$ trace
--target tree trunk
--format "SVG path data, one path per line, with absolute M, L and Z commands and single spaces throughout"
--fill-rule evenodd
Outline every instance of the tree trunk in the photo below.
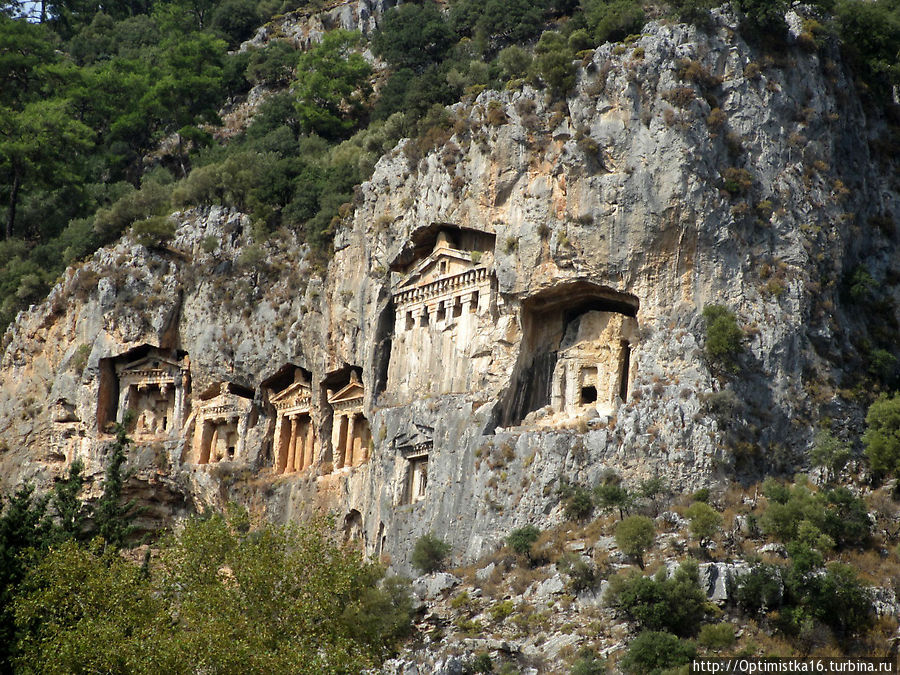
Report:
M 16 209 L 19 191 L 21 183 L 21 178 L 20 171 L 14 167 L 13 178 L 13 182 L 10 194 L 7 217 L 5 228 L 5 240 L 11 239 L 13 228 L 15 223 Z

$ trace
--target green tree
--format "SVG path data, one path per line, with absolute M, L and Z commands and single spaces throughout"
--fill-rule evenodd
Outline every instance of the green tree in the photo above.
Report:
M 83 468 L 83 462 L 76 458 L 70 465 L 67 477 L 55 484 L 50 502 L 57 519 L 55 530 L 59 539 L 74 539 L 78 541 L 83 540 L 86 535 L 87 521 L 90 515 L 90 510 L 80 497 L 84 482 L 82 474 Z
M 428 533 L 419 538 L 414 547 L 411 558 L 412 566 L 424 573 L 432 573 L 442 570 L 446 564 L 446 560 L 451 551 L 451 546 L 440 539 L 431 533 Z
M 691 533 L 698 541 L 700 546 L 705 549 L 708 545 L 709 541 L 721 530 L 722 522 L 722 516 L 714 509 L 704 502 L 699 502 L 692 503 L 685 513 L 690 522 L 690 529 Z
M 605 661 L 597 655 L 595 651 L 589 648 L 583 648 L 578 653 L 575 660 L 572 665 L 569 675 L 606 675 L 609 669 Z
M 330 138 L 341 137 L 358 124 L 360 116 L 365 108 L 370 90 L 368 79 L 372 70 L 361 54 L 352 50 L 359 43 L 359 34 L 343 31 L 330 31 L 324 38 L 321 44 L 300 56 L 297 66 L 297 77 L 292 89 L 296 97 L 298 117 L 304 130 Z
M 398 69 L 407 68 L 420 72 L 430 64 L 440 62 L 454 42 L 453 35 L 443 16 L 433 3 L 405 3 L 386 12 L 378 29 L 374 34 L 371 42 L 374 53 L 383 58 L 393 67 Z
M 94 509 L 94 525 L 97 535 L 103 538 L 107 546 L 117 549 L 123 548 L 129 543 L 136 530 L 133 521 L 140 511 L 134 499 L 124 502 L 122 493 L 127 474 L 123 473 L 122 467 L 126 460 L 125 451 L 131 443 L 124 425 L 117 425 L 115 442 L 111 445 L 111 454 L 107 464 L 101 495 Z
M 696 654 L 696 649 L 692 643 L 681 639 L 669 633 L 656 631 L 644 631 L 631 642 L 627 652 L 620 662 L 621 669 L 629 675 L 647 675 L 672 670 L 690 663 Z
M 537 540 L 540 535 L 540 530 L 531 523 L 522 527 L 514 529 L 507 538 L 507 542 L 511 549 L 520 555 L 525 555 L 530 557 L 531 547 Z
M 28 568 L 30 552 L 39 552 L 46 547 L 51 539 L 52 524 L 47 514 L 48 496 L 34 497 L 34 485 L 25 484 L 17 489 L 11 497 L 0 500 L 0 672 L 12 672 L 12 661 L 15 651 L 15 624 L 12 606 L 12 600 L 18 585 L 24 577 Z
M 90 147 L 93 134 L 89 128 L 72 117 L 66 100 L 49 99 L 26 104 L 20 111 L 0 107 L 0 174 L 8 181 L 7 204 L 4 233 L 7 239 L 11 237 L 16 227 L 17 209 L 24 189 L 29 183 L 45 185 L 74 180 L 78 177 L 78 156 Z
M 333 524 L 320 519 L 295 527 L 263 526 L 254 530 L 245 511 L 233 508 L 228 517 L 213 513 L 189 520 L 181 533 L 162 541 L 158 560 L 144 571 L 98 541 L 88 549 L 69 542 L 51 551 L 26 577 L 14 604 L 20 638 L 17 664 L 20 672 L 126 672 L 130 673 L 245 672 L 289 672 L 313 675 L 358 672 L 377 667 L 409 630 L 411 605 L 407 585 L 396 579 L 384 579 L 380 566 L 364 562 L 358 549 L 337 544 L 331 534 Z
M 614 481 L 607 481 L 597 485 L 594 489 L 594 500 L 596 504 L 603 512 L 607 512 L 617 508 L 620 520 L 624 519 L 625 514 L 629 511 L 633 504 L 634 500 L 632 496 L 620 482 Z
M 551 95 L 557 98 L 563 96 L 575 85 L 575 70 L 572 64 L 574 55 L 571 51 L 566 40 L 561 33 L 554 31 L 546 31 L 541 36 L 535 48 L 535 55 L 534 66 L 542 81 L 549 87 Z
M 644 568 L 643 556 L 653 545 L 656 533 L 654 523 L 650 518 L 643 516 L 630 516 L 618 522 L 615 532 L 615 540 L 617 545 L 622 552 L 637 559 L 640 569 Z
M 828 429 L 822 429 L 815 436 L 813 447 L 810 452 L 810 460 L 813 466 L 821 467 L 824 471 L 824 480 L 826 484 L 834 481 L 846 465 L 851 456 L 849 444 L 838 439 Z
M 706 329 L 706 340 L 705 349 L 710 361 L 726 370 L 733 372 L 737 371 L 737 358 L 743 350 L 743 333 L 738 325 L 736 315 L 725 307 L 718 305 L 706 305 L 702 311 Z
M 641 3 L 636 0 L 581 0 L 581 4 L 587 25 L 597 44 L 624 40 L 629 35 L 639 33 L 643 25 L 645 18 Z
M 684 561 L 670 578 L 665 567 L 661 568 L 655 577 L 647 577 L 635 570 L 627 574 L 620 574 L 611 578 L 606 598 L 609 605 L 617 609 L 628 619 L 636 622 L 641 629 L 656 631 L 663 630 L 683 636 L 691 635 L 696 632 L 706 613 L 706 597 L 699 585 L 699 569 L 695 560 Z
M 89 549 L 79 547 L 75 541 L 68 541 L 56 548 L 28 573 L 18 592 L 14 608 L 19 637 L 16 665 L 19 672 L 126 672 L 131 673 L 180 672 L 169 658 L 163 641 L 166 637 L 167 619 L 163 602 L 142 574 L 139 567 L 127 561 L 111 548 L 104 549 L 98 543 Z
M 866 418 L 866 430 L 862 437 L 865 448 L 865 452 L 873 472 L 884 475 L 900 475 L 900 394 L 894 394 L 891 398 L 883 393 L 869 408 Z

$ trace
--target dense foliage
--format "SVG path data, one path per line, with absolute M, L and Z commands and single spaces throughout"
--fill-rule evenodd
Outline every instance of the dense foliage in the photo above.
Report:
M 91 532 L 106 531 L 114 538 L 127 536 L 133 511 L 118 496 L 122 476 L 114 448 L 101 501 L 89 510 L 79 498 L 81 479 L 78 464 L 47 498 L 36 499 L 26 486 L 5 502 L 0 519 L 0 593 L 2 599 L 0 672 L 195 672 L 198 667 L 211 672 L 353 673 L 380 663 L 409 630 L 410 602 L 406 585 L 397 579 L 385 579 L 381 567 L 363 560 L 358 548 L 333 541 L 327 521 L 316 520 L 297 528 L 251 527 L 246 512 L 234 508 L 228 516 L 208 515 L 190 520 L 181 533 L 156 544 L 157 555 L 138 566 L 102 537 L 89 538 Z

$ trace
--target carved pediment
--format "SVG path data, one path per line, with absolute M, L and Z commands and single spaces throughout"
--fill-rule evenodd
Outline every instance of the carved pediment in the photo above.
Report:
M 452 276 L 466 272 L 476 267 L 472 260 L 471 252 L 443 247 L 436 250 L 413 267 L 408 274 L 398 286 L 397 290 L 401 291 L 425 285 L 444 277 Z
M 309 385 L 302 382 L 295 382 L 271 397 L 270 401 L 278 411 L 282 411 L 292 409 L 303 409 L 308 410 L 311 405 L 311 393 Z
M 143 384 L 176 384 L 180 383 L 183 369 L 181 364 L 171 359 L 151 355 L 126 364 L 116 365 L 116 370 L 120 379 L 124 382 Z
M 249 412 L 252 405 L 252 400 L 243 396 L 232 393 L 230 391 L 226 391 L 221 394 L 212 398 L 202 402 L 198 412 L 199 416 L 206 418 L 215 417 L 227 417 L 243 415 Z
M 328 398 L 328 402 L 334 406 L 347 402 L 357 402 L 364 397 L 364 388 L 360 382 L 352 382 Z

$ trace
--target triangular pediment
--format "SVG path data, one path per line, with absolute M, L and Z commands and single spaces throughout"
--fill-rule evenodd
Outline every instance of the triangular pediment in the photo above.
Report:
M 304 383 L 297 382 L 290 385 L 270 398 L 270 401 L 274 404 L 294 403 L 310 399 L 310 387 Z
M 182 366 L 179 363 L 163 357 L 150 355 L 139 359 L 130 363 L 125 364 L 119 367 L 120 373 L 143 371 L 152 369 L 155 370 L 165 370 L 174 373 L 180 372 Z
M 446 276 L 452 276 L 477 267 L 472 261 L 471 252 L 443 247 L 436 250 L 413 267 L 405 278 L 398 286 L 398 290 L 403 290 L 427 283 Z M 441 262 L 446 263 L 447 271 L 441 272 Z
M 359 382 L 352 382 L 331 396 L 328 400 L 331 404 L 359 399 L 364 396 L 364 387 Z

